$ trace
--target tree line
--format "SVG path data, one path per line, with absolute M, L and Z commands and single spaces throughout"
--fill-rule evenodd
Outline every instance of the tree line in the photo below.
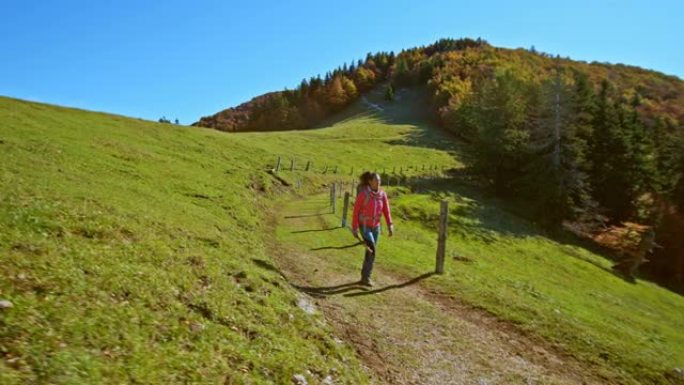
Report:
M 681 80 L 675 78 L 663 83 L 653 74 L 643 70 L 628 82 L 610 72 L 602 73 L 602 66 L 585 65 L 545 54 L 468 46 L 436 55 L 434 49 L 418 48 L 397 54 L 391 80 L 395 86 L 427 85 L 432 92 L 432 106 L 442 126 L 472 144 L 473 170 L 502 197 L 530 203 L 531 216 L 553 228 L 568 219 L 589 222 L 603 217 L 611 224 L 632 221 L 649 225 L 657 233 L 656 241 L 661 247 L 649 265 L 652 272 L 669 280 L 684 282 L 684 220 L 684 123 L 683 86 Z M 657 84 L 663 89 L 643 85 Z M 617 71 L 635 71 L 618 67 Z
M 262 95 L 245 104 L 209 117 L 204 117 L 195 125 L 211 127 L 227 131 L 267 131 L 301 129 L 311 128 L 333 114 L 342 110 L 355 100 L 363 93 L 368 91 L 387 79 L 389 71 L 393 64 L 394 52 L 380 52 L 373 54 L 369 53 L 364 60 L 359 60 L 348 65 L 346 64 L 326 73 L 324 77 L 318 76 L 305 79 L 293 90 L 287 90 Z

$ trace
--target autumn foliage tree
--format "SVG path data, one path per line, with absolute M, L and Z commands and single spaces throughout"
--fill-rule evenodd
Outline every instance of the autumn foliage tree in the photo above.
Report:
M 684 83 L 678 79 L 628 66 L 575 62 L 535 51 L 498 49 L 477 41 L 441 41 L 430 46 L 403 51 L 396 56 L 390 80 L 398 86 L 424 85 L 432 92 L 432 108 L 442 125 L 470 144 L 474 169 L 499 195 L 526 204 L 531 217 L 548 225 L 557 226 L 565 219 L 605 217 L 618 226 L 623 221 L 634 221 L 658 228 L 656 240 L 668 245 L 668 251 L 659 251 L 653 263 L 658 274 L 684 281 L 684 246 L 680 245 L 683 233 L 674 229 L 684 223 L 683 141 L 684 133 Z
M 262 95 L 240 106 L 223 111 L 215 115 L 203 118 L 195 125 L 210 127 L 228 131 L 267 131 L 311 128 L 325 118 L 343 109 L 358 98 L 364 92 L 371 90 L 379 83 L 387 80 L 388 74 L 394 60 L 394 54 L 390 52 L 382 52 L 374 54 L 368 54 L 365 59 L 351 65 L 346 64 L 326 74 L 324 78 L 318 76 L 303 80 L 295 90 L 286 90 Z

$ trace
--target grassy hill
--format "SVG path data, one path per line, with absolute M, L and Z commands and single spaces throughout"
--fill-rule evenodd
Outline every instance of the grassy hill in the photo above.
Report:
M 173 383 L 186 381 L 271 383 L 289 381 L 293 374 L 310 371 L 321 378 L 331 375 L 343 383 L 364 383 L 366 376 L 348 346 L 337 343 L 320 317 L 311 317 L 297 307 L 297 293 L 278 274 L 260 269 L 254 260 L 270 260 L 265 250 L 264 216 L 271 198 L 283 185 L 265 171 L 279 155 L 312 161 L 317 172 L 302 173 L 310 187 L 341 176 L 320 173 L 324 164 L 361 168 L 365 164 L 388 167 L 400 156 L 402 164 L 429 160 L 442 166 L 455 164 L 447 153 L 414 146 L 391 144 L 417 131 L 408 126 L 373 123 L 363 115 L 345 128 L 274 135 L 248 134 L 236 137 L 212 130 L 153 123 L 117 116 L 0 98 L 0 270 L 0 298 L 11 301 L 13 307 L 0 312 L 0 383 Z
M 479 191 L 421 167 L 458 168 L 463 160 L 452 138 L 426 124 L 419 92 L 402 92 L 395 103 L 382 103 L 381 92 L 366 96 L 319 130 L 228 134 L 208 129 L 174 126 L 0 97 L 0 299 L 9 300 L 14 306 L 0 311 L 0 383 L 290 383 L 294 374 L 302 374 L 314 385 L 331 376 L 336 383 L 367 383 L 373 374 L 319 313 L 311 315 L 298 306 L 306 299 L 273 267 L 279 264 L 270 253 L 280 242 L 295 247 L 326 246 L 346 235 L 321 232 L 315 237 L 295 238 L 291 232 L 274 231 L 269 219 L 292 199 L 291 190 L 305 197 L 333 181 L 352 181 L 351 169 L 401 170 L 409 178 L 432 174 L 433 181 L 391 191 L 398 220 L 398 237 L 381 246 L 394 257 L 382 262 L 386 269 L 410 278 L 432 268 L 436 200 L 448 197 L 452 202 L 450 253 L 467 259 L 449 261 L 448 274 L 419 284 L 483 309 L 577 357 L 610 382 L 666 382 L 673 367 L 684 365 L 683 330 L 684 299 L 647 282 L 628 284 L 605 271 L 608 262 L 587 250 L 548 239 L 531 224 L 509 213 Z M 287 169 L 294 157 L 296 171 L 283 171 L 276 177 L 268 172 L 279 155 Z M 348 251 L 332 251 L 344 265 Z M 315 170 L 302 170 L 309 160 Z

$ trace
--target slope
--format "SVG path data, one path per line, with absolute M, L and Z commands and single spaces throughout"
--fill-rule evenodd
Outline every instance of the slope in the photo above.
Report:
M 383 235 L 376 270 L 378 287 L 368 290 L 353 283 L 358 280 L 362 249 L 340 224 L 340 214 L 332 215 L 325 194 L 284 201 L 276 220 L 279 224 L 276 232 L 280 242 L 274 251 L 280 268 L 300 290 L 316 298 L 318 305 L 341 333 L 353 341 L 359 354 L 374 367 L 376 380 L 386 383 L 604 383 L 641 384 L 680 383 L 684 363 L 683 334 L 684 298 L 647 281 L 627 282 L 610 272 L 611 261 L 584 247 L 577 239 L 563 234 L 552 236 L 531 222 L 513 214 L 513 208 L 488 195 L 480 186 L 454 172 L 452 176 L 425 176 L 413 178 L 407 187 L 387 187 L 394 206 L 397 235 L 391 239 Z M 447 275 L 433 276 L 439 201 L 446 198 L 451 206 Z M 400 92 L 400 102 L 387 103 L 371 97 L 366 106 L 381 121 L 422 121 L 409 111 L 415 100 L 402 100 L 407 91 Z
M 516 324 L 515 329 L 529 334 L 539 350 L 554 345 L 608 381 L 659 381 L 667 378 L 672 365 L 682 365 L 676 330 L 681 329 L 681 298 L 647 283 L 629 287 L 596 267 L 606 261 L 581 249 L 569 248 L 580 257 L 559 256 L 560 246 L 529 230 L 527 223 L 502 211 L 498 203 L 480 207 L 477 196 L 457 192 L 460 184 L 449 181 L 420 187 L 414 179 L 429 173 L 439 179 L 445 175 L 433 169 L 461 167 L 462 155 L 452 138 L 426 124 L 421 92 L 401 91 L 395 103 L 383 102 L 380 90 L 358 101 L 319 130 L 227 135 L 216 131 L 168 125 L 0 98 L 0 190 L 1 297 L 15 306 L 0 310 L 0 382 L 105 383 L 198 383 L 290 383 L 295 375 L 302 375 L 311 383 L 366 383 L 377 374 L 368 356 L 353 353 L 358 347 L 332 319 L 309 313 L 306 296 L 289 285 L 320 285 L 320 277 L 284 277 L 273 267 L 287 260 L 271 257 L 273 251 L 346 245 L 338 232 L 297 233 L 301 238 L 273 232 L 272 215 L 286 205 L 289 190 L 308 197 L 333 181 L 350 182 L 363 167 L 402 175 L 418 192 L 396 197 L 400 236 L 382 245 L 395 257 L 379 271 L 380 283 L 391 284 L 422 275 L 431 267 L 435 199 L 447 195 L 461 206 L 452 229 L 453 248 L 475 262 L 461 267 L 469 272 L 422 280 L 411 294 L 420 296 L 435 292 L 449 301 L 456 298 Z M 602 313 L 612 303 L 646 316 L 625 327 L 634 338 L 615 345 L 617 312 L 607 322 Z M 484 381 L 524 382 L 521 370 L 505 370 L 480 362 L 486 355 L 460 358 L 478 373 L 491 369 Z M 559 278 L 552 271 L 585 277 L 579 282 L 594 294 L 589 307 L 565 285 L 560 292 L 540 277 Z M 429 309 L 436 319 L 458 326 L 458 311 L 444 313 L 428 299 L 403 306 Z M 551 374 L 543 359 L 531 365 L 534 379 L 561 378 L 560 383 L 576 375 Z M 356 262 L 346 259 L 346 265 L 328 264 L 330 277 L 352 271 Z M 572 314 L 578 309 L 600 326 L 582 318 L 558 317 L 555 309 Z M 402 296 L 392 294 L 391 301 L 373 297 L 382 306 L 399 305 Z M 269 172 L 280 155 L 286 168 L 276 176 Z M 587 331 L 599 340 L 572 344 Z M 325 251 L 333 257 L 348 258 L 346 249 Z M 292 224 L 291 232 L 311 229 L 298 227 L 311 224 L 303 220 Z M 568 302 L 568 310 L 541 300 Z M 666 359 L 656 362 L 654 350 L 664 351 Z M 658 305 L 644 307 L 640 294 Z M 644 355 L 625 352 L 637 344 Z M 383 331 L 367 330 L 373 342 Z M 504 353 L 497 362 L 513 362 Z M 289 171 L 289 159 L 295 159 L 295 170 Z M 518 255 L 526 269 L 509 256 Z M 535 348 L 525 342 L 519 350 Z M 403 355 L 388 364 L 396 366 Z M 601 340 L 604 329 L 612 333 Z M 338 221 L 327 217 L 327 226 Z
M 294 374 L 311 372 L 310 384 L 329 375 L 344 383 L 365 383 L 362 366 L 345 345 L 337 343 L 322 320 L 297 309 L 297 294 L 277 274 L 259 269 L 254 261 L 267 258 L 261 230 L 268 197 L 283 191 L 281 183 L 266 172 L 278 153 L 310 158 L 317 167 L 325 162 L 359 159 L 358 167 L 375 146 L 383 146 L 409 129 L 369 133 L 364 140 L 355 138 L 365 127 L 346 133 L 333 129 L 326 132 L 274 136 L 248 135 L 237 137 L 210 130 L 159 124 L 117 116 L 0 98 L 0 270 L 0 297 L 14 306 L 0 310 L 0 383 L 37 382 L 68 383 L 168 383 L 189 382 L 266 383 L 290 381 Z M 407 161 L 421 161 L 428 157 L 441 164 L 453 162 L 448 155 L 417 147 L 396 146 L 394 151 Z M 313 183 L 323 183 L 334 176 L 319 173 L 306 177 Z M 378 165 L 391 164 L 392 152 L 374 159 Z

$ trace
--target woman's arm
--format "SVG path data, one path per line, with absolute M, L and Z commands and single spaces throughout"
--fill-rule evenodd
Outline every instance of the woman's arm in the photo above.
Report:
M 389 203 L 386 192 L 384 195 L 383 193 L 383 213 L 389 232 L 390 236 L 393 232 L 393 225 Z
M 363 192 L 358 194 L 357 194 L 353 209 L 352 218 L 352 232 L 356 235 L 359 225 L 359 214 L 362 207 L 363 197 Z

